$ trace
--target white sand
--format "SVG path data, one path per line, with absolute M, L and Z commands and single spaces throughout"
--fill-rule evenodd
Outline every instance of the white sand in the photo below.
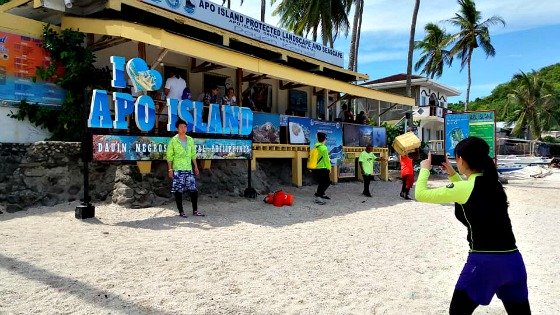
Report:
M 328 194 L 334 198 L 326 207 L 313 204 L 311 196 L 315 187 L 286 188 L 297 196 L 295 206 L 278 208 L 262 203 L 262 197 L 253 201 L 240 198 L 201 198 L 201 209 L 209 215 L 204 218 L 178 218 L 173 204 L 158 208 L 131 210 L 112 205 L 96 205 L 96 218 L 83 221 L 74 218 L 75 203 L 34 209 L 14 214 L 0 214 L 0 313 L 17 314 L 44 313 L 112 314 L 445 314 L 457 278 L 467 255 L 466 229 L 454 218 L 452 206 L 425 204 L 399 199 L 400 182 L 372 182 L 374 198 L 360 197 L 361 183 L 343 183 L 329 187 Z M 528 269 L 531 306 L 534 314 L 560 314 L 560 197 L 560 172 L 544 178 L 510 182 L 507 189 L 511 204 L 510 213 L 514 230 Z M 505 314 L 500 301 L 495 297 L 490 306 L 478 308 L 475 314 Z

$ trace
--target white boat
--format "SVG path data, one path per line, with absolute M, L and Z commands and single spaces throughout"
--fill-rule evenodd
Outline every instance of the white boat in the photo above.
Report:
M 516 171 L 524 168 L 528 166 L 541 165 L 549 165 L 552 160 L 552 158 L 541 157 L 537 156 L 527 156 L 505 155 L 497 155 L 497 169 L 499 173 Z
M 501 164 L 510 163 L 520 164 L 533 165 L 542 165 L 544 164 L 549 165 L 552 160 L 552 158 L 543 157 L 537 156 L 527 156 L 507 155 L 497 155 L 497 162 L 498 164 L 503 163 Z

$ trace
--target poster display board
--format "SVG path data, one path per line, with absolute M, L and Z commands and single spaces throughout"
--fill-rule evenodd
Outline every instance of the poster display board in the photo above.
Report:
M 329 151 L 329 156 L 331 161 L 331 165 L 341 165 L 343 158 L 343 139 L 342 124 L 339 122 L 329 122 L 314 120 L 312 119 L 310 129 L 310 146 L 313 148 L 317 140 L 316 136 L 317 132 L 324 132 L 327 137 L 326 145 Z
M 311 132 L 311 127 L 312 119 L 304 117 L 300 117 L 288 116 L 288 132 L 289 136 L 288 139 L 290 144 L 305 144 L 310 143 L 311 138 L 315 138 L 315 134 Z
M 280 143 L 280 115 L 275 114 L 261 113 L 253 113 L 253 141 L 260 143 Z
M 386 128 L 382 127 L 373 127 L 372 130 L 372 143 L 373 147 L 386 147 L 387 145 L 387 133 Z
M 0 100 L 9 104 L 14 104 L 25 100 L 27 103 L 54 106 L 60 106 L 65 98 L 66 92 L 59 86 L 52 82 L 39 81 L 36 77 L 36 69 L 39 67 L 47 67 L 51 64 L 51 59 L 47 51 L 42 48 L 42 40 L 4 32 L 0 32 Z M 57 74 L 61 74 L 63 70 L 61 67 Z
M 344 123 L 343 126 L 343 137 L 345 146 L 365 146 L 369 144 L 375 147 L 386 147 L 387 143 L 387 136 L 386 129 L 382 127 L 375 127 L 368 125 L 348 124 Z
M 365 146 L 372 143 L 372 135 L 373 127 L 368 125 L 350 124 L 345 123 L 343 126 L 343 142 L 345 146 L 350 146 L 354 147 L 361 146 Z
M 343 153 L 343 159 L 339 169 L 339 178 L 355 178 L 356 176 L 356 162 L 355 153 L 345 153 L 347 152 Z
M 455 113 L 447 114 L 445 118 L 445 151 L 448 156 L 455 157 L 455 147 L 460 141 L 470 136 L 475 136 L 484 139 L 488 144 L 490 148 L 490 157 L 495 158 L 495 115 L 494 111 L 475 111 L 477 112 Z

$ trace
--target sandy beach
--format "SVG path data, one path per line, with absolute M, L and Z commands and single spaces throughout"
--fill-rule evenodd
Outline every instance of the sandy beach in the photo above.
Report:
M 324 206 L 315 204 L 312 197 L 315 186 L 284 188 L 295 195 L 295 205 L 279 208 L 262 202 L 263 195 L 254 200 L 230 197 L 201 197 L 200 207 L 208 216 L 178 218 L 173 202 L 160 208 L 128 209 L 108 204 L 96 204 L 96 218 L 81 221 L 74 218 L 75 203 L 29 209 L 25 212 L 0 214 L 0 313 L 9 314 L 446 314 L 454 285 L 467 255 L 466 229 L 455 219 L 452 206 L 420 203 L 399 198 L 400 182 L 376 182 L 372 183 L 373 198 L 361 197 L 361 182 L 341 183 L 330 187 L 327 193 L 334 199 Z M 528 270 L 530 302 L 534 314 L 560 314 L 560 308 L 560 227 L 560 172 L 556 171 L 545 178 L 510 181 L 507 187 L 513 229 Z M 489 306 L 478 308 L 475 314 L 505 314 L 502 303 L 495 297 Z M 446 180 L 438 180 L 435 185 L 445 184 Z

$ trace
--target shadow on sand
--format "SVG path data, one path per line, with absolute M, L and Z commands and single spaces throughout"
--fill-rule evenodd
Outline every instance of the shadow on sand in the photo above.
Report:
M 197 228 L 207 230 L 235 225 L 241 223 L 246 223 L 263 226 L 281 227 L 355 213 L 373 209 L 380 209 L 403 203 L 414 203 L 402 199 L 398 196 L 401 186 L 401 182 L 377 182 L 371 184 L 372 199 L 361 195 L 362 184 L 358 182 L 341 183 L 330 187 L 328 193 L 333 199 L 325 205 L 315 204 L 313 194 L 315 186 L 308 186 L 300 188 L 291 187 L 284 190 L 294 194 L 296 199 L 295 204 L 291 206 L 277 207 L 263 202 L 264 196 L 260 195 L 255 199 L 247 199 L 236 197 L 202 198 L 198 206 L 208 215 L 205 217 L 195 217 L 190 215 L 186 218 L 178 217 L 174 203 L 170 203 L 162 207 L 166 210 L 160 211 L 157 215 L 138 220 L 117 222 L 114 226 L 155 230 L 166 230 L 181 227 Z M 342 185 L 351 186 L 344 189 L 346 192 L 350 189 L 352 193 L 337 192 Z M 190 202 L 184 201 L 185 211 L 188 215 L 190 211 Z M 100 222 L 88 220 L 83 221 L 96 224 Z
M 9 257 L 0 254 L 0 267 L 11 273 L 16 273 L 25 278 L 34 281 L 44 284 L 58 291 L 69 294 L 77 298 L 82 300 L 87 304 L 92 304 L 100 308 L 106 309 L 108 311 L 117 313 L 125 311 L 132 314 L 161 314 L 165 315 L 170 314 L 156 307 L 147 307 L 139 305 L 109 291 L 102 290 L 84 282 L 71 278 L 58 275 L 44 269 L 35 266 L 27 262 Z

